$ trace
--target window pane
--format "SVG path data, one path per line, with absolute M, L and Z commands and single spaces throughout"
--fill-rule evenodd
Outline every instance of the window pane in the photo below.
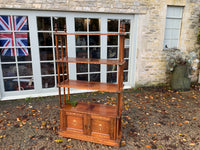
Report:
M 93 47 L 95 48 L 90 48 L 90 53 L 89 51 L 90 55 L 90 59 L 91 58 L 99 59 L 100 57 L 100 48 L 98 47 Z
M 168 6 L 167 9 L 167 17 L 176 18 L 182 18 L 182 13 L 183 7 L 176 7 Z
M 99 72 L 100 70 L 100 65 L 98 64 L 90 64 L 90 72 Z
M 42 77 L 42 88 L 50 88 L 55 87 L 55 77 L 53 76 L 49 76 L 47 77 Z
M 107 43 L 109 45 L 118 45 L 118 36 L 108 36 Z
M 27 31 L 28 29 L 28 17 L 24 16 L 14 16 L 13 18 L 13 22 L 14 30 L 17 31 Z
M 100 82 L 100 74 L 90 74 L 90 81 L 96 82 Z
M 89 36 L 89 45 L 100 45 L 100 36 L 96 35 L 94 36 Z
M 88 58 L 87 48 L 76 48 L 76 57 L 79 58 Z
M 64 31 L 64 27 L 66 27 L 66 19 L 64 18 L 58 17 L 60 18 L 54 17 L 53 18 L 53 30 L 55 30 L 55 24 L 57 24 L 57 30 L 60 31 Z
M 112 19 L 108 20 L 108 32 L 118 32 L 118 20 L 113 20 L 115 19 L 111 20 Z
M 52 34 L 50 33 L 38 33 L 39 45 L 40 46 L 52 46 Z
M 123 19 L 125 20 L 121 20 L 120 23 L 125 23 L 125 32 L 130 32 L 130 20 L 129 20 Z
M 99 19 L 89 19 L 89 31 L 100 31 L 100 23 Z
M 26 53 L 26 55 L 18 55 L 17 58 L 18 61 L 31 61 L 32 60 L 31 57 L 31 50 L 28 48 L 22 48 L 23 51 L 26 51 L 23 53 Z M 18 52 L 21 51 L 21 50 L 22 49 L 17 49 Z
M 18 67 L 19 72 L 19 76 L 29 76 L 33 75 L 32 70 L 32 64 L 31 63 L 28 63 L 24 64 L 19 64 Z
M 51 18 L 49 17 L 37 17 L 37 25 L 39 32 L 40 30 L 45 31 L 50 31 L 51 29 Z
M 12 77 L 17 76 L 17 72 L 16 65 L 14 64 L 6 64 L 2 65 L 2 67 L 3 77 Z
M 34 83 L 32 78 L 21 78 L 19 79 L 20 83 L 20 90 L 30 90 L 34 89 Z
M 77 63 L 77 73 L 88 72 L 88 64 L 85 64 Z
M 12 30 L 11 27 L 12 29 L 11 22 L 11 17 L 9 16 L 0 16 L 0 19 L 2 23 L 0 23 L 0 31 L 11 31 Z
M 117 71 L 117 65 L 107 65 L 107 71 Z
M 117 73 L 107 73 L 107 83 L 116 83 L 117 81 Z
M 4 85 L 5 91 L 18 91 L 18 87 L 17 89 L 18 85 L 18 80 L 16 79 L 4 79 Z
M 83 35 L 76 35 L 76 46 L 86 46 L 87 44 L 87 36 Z
M 123 82 L 128 82 L 128 72 L 124 72 L 123 75 Z
M 15 61 L 15 57 L 13 56 L 6 56 L 2 54 L 2 53 L 0 53 L 1 61 L 2 62 L 14 62 Z M 2 49 L 0 49 L 1 52 L 2 52 Z
M 75 18 L 75 31 L 87 31 L 87 19 L 85 18 Z
M 129 58 L 129 47 L 125 48 L 124 49 L 124 58 Z
M 124 69 L 124 70 L 128 70 L 128 60 L 125 60 Z
M 54 74 L 54 63 L 50 63 L 52 62 L 48 63 L 41 63 L 41 71 L 42 75 Z
M 81 80 L 88 81 L 88 74 L 84 74 L 80 75 L 77 75 L 77 80 Z
M 14 46 L 13 35 L 11 32 L 6 32 L 4 33 L 0 33 L 0 47 L 10 47 Z M 2 52 L 4 54 L 2 55 L 6 55 L 9 56 L 7 55 L 11 56 L 9 55 L 10 53 L 9 51 L 9 54 L 8 54 L 7 50 L 9 49 L 4 49 L 6 50 Z
M 126 45 L 126 46 L 130 44 L 130 37 L 129 39 L 130 35 L 128 34 L 127 33 L 125 37 L 125 41 L 124 45 Z
M 117 58 L 118 54 L 117 55 L 118 51 L 118 48 L 116 47 L 108 47 L 107 50 L 108 50 L 107 53 L 107 58 Z
M 53 52 L 52 48 L 40 48 L 40 59 L 41 61 L 48 60 L 53 60 Z

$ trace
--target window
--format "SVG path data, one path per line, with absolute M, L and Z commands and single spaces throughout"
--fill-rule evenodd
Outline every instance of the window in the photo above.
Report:
M 32 64 L 31 53 L 29 35 L 29 30 L 28 17 L 26 16 L 0 16 L 0 50 L 1 66 L 2 70 L 4 87 L 4 91 L 15 91 L 30 90 L 34 89 L 34 84 L 32 68 Z
M 180 34 L 181 26 L 182 15 L 183 11 L 183 7 L 178 7 L 168 6 L 167 9 L 166 21 L 165 30 L 164 44 L 164 48 L 178 48 Z
M 42 83 L 42 88 L 51 88 L 56 87 L 57 82 L 56 81 L 56 73 L 55 54 L 55 47 L 54 38 L 53 34 L 55 29 L 55 22 L 57 25 L 57 29 L 59 32 L 63 32 L 64 30 L 64 26 L 66 26 L 66 21 L 65 17 L 37 17 L 37 21 L 38 39 L 39 47 L 40 61 L 41 77 Z

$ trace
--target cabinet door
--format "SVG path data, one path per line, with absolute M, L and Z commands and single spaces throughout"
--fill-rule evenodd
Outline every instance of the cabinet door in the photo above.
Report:
M 89 133 L 90 135 L 104 138 L 113 139 L 114 137 L 114 129 L 115 127 L 114 122 L 114 118 L 105 117 L 96 115 L 92 115 L 91 115 L 89 120 L 88 118 L 88 123 L 90 127 L 90 131 Z
M 79 134 L 86 134 L 87 130 L 86 132 L 87 123 L 86 125 L 87 121 L 87 116 L 85 114 L 77 113 L 62 111 L 61 112 L 61 129 L 62 131 L 66 131 L 70 133 L 71 132 Z

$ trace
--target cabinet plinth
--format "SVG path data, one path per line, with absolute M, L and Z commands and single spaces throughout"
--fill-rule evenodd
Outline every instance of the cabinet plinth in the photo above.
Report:
M 59 134 L 66 137 L 102 144 L 113 146 L 120 146 L 120 142 L 122 134 L 121 119 L 122 112 L 122 108 L 123 86 L 123 70 L 125 61 L 124 60 L 124 48 L 125 28 L 125 24 L 120 25 L 120 33 L 66 33 L 66 29 L 64 33 L 58 33 L 56 28 L 55 30 L 56 56 L 57 69 L 58 79 L 58 84 L 60 111 L 60 130 Z M 95 35 L 104 36 L 115 35 L 119 36 L 118 60 L 114 60 L 87 58 L 78 58 L 68 57 L 67 37 L 72 35 L 86 35 L 84 36 Z M 118 75 L 117 79 L 118 79 L 117 83 L 109 83 L 95 82 L 79 80 L 73 80 L 69 79 L 69 67 L 68 63 L 96 64 L 113 65 L 117 65 L 118 69 L 117 71 Z M 66 103 L 66 87 L 67 91 L 68 100 L 70 100 L 70 88 L 82 89 L 99 91 L 112 92 L 117 92 L 117 106 L 111 106 L 103 104 L 88 103 L 80 102 L 74 107 Z M 61 90 L 63 90 L 63 99 L 61 96 Z M 64 104 L 61 104 L 63 100 Z

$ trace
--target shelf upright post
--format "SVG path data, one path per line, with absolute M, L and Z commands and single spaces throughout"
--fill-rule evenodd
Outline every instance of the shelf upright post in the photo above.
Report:
M 68 52 L 67 39 L 67 35 L 64 36 L 65 40 L 65 58 L 68 59 Z M 67 80 L 69 80 L 69 72 L 68 61 L 66 64 L 66 68 Z M 67 88 L 68 92 L 68 100 L 70 100 L 70 88 Z M 66 26 L 65 24 L 64 30 L 65 34 L 67 32 L 66 27 Z
M 58 35 L 55 35 L 56 50 L 56 59 L 59 60 L 59 54 L 58 41 Z M 61 87 L 58 87 L 59 93 L 59 103 L 60 107 L 62 107 L 61 96 Z M 60 75 L 59 64 L 57 61 L 57 65 L 58 79 L 58 84 L 60 84 Z M 57 34 L 57 24 L 55 24 L 55 31 Z
M 118 76 L 118 89 L 119 91 L 117 95 L 117 133 L 118 131 L 117 135 L 117 139 L 120 136 L 121 132 L 121 120 L 122 108 L 123 100 L 122 102 L 123 92 L 123 77 L 124 61 L 124 47 L 125 31 L 125 24 L 121 23 L 120 26 L 120 31 L 119 38 L 120 36 L 119 43 L 119 62 L 123 65 L 119 65 Z

